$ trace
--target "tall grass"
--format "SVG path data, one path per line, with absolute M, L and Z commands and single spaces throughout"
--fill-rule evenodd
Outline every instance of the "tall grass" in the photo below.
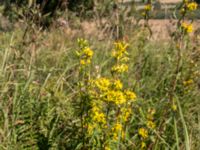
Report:
M 80 63 L 80 59 L 86 58 L 82 56 L 77 56 L 77 52 L 85 49 L 76 43 L 80 35 L 76 35 L 75 38 L 66 34 L 62 28 L 56 28 L 52 27 L 51 31 L 39 30 L 36 26 L 32 27 L 26 31 L 23 24 L 20 28 L 15 28 L 9 32 L 1 32 L 0 41 L 0 149 L 5 150 L 40 149 L 38 150 L 57 149 L 128 149 L 175 149 L 198 150 L 200 146 L 200 116 L 199 112 L 200 104 L 199 99 L 200 95 L 199 88 L 199 64 L 200 52 L 197 43 L 190 40 L 190 36 L 184 32 L 181 26 L 177 30 L 177 35 L 173 39 L 166 42 L 154 41 L 148 40 L 151 32 L 147 27 L 137 27 L 133 30 L 126 28 L 123 34 L 127 34 L 126 40 L 120 40 L 129 44 L 129 46 L 125 48 L 128 53 L 129 61 L 123 62 L 129 66 L 128 72 L 120 74 L 113 73 L 112 67 L 122 62 L 113 57 L 112 51 L 116 49 L 114 44 L 116 41 L 106 36 L 101 40 L 95 37 L 85 37 L 88 41 L 87 49 L 89 47 L 94 53 L 88 66 L 83 67 Z M 127 90 L 134 91 L 137 97 L 131 106 L 118 105 L 106 101 L 101 94 L 108 94 L 99 90 L 95 83 L 103 77 L 113 82 L 120 79 L 124 87 L 118 91 L 124 92 Z M 88 134 L 88 126 L 98 123 L 93 122 L 91 104 L 93 102 L 103 106 L 101 112 L 106 114 L 106 128 L 102 127 L 100 131 L 95 129 L 92 130 L 92 134 Z M 123 117 L 122 112 L 122 108 L 126 109 L 130 107 L 131 115 L 129 114 L 124 123 L 122 120 L 116 123 L 119 116 Z M 116 125 L 122 124 L 123 132 Z M 115 140 L 114 139 L 114 132 L 118 132 Z M 99 101 L 96 101 L 95 96 L 99 96 Z M 92 92 L 96 92 L 98 94 L 93 96 Z M 108 88 L 113 90 L 113 86 Z

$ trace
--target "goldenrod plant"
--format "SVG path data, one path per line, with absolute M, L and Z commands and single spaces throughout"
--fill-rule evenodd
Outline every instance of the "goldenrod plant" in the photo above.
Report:
M 131 107 L 133 106 L 137 96 L 132 90 L 123 87 L 123 83 L 120 78 L 120 77 L 124 72 L 128 71 L 128 66 L 126 63 L 128 60 L 127 44 L 123 42 L 116 42 L 113 50 L 112 51 L 112 56 L 114 60 L 114 64 L 111 70 L 111 77 L 104 77 L 100 74 L 98 78 L 91 77 L 88 81 L 82 83 L 80 94 L 81 104 L 84 103 L 85 106 L 88 105 L 88 109 L 82 110 L 81 121 L 85 125 L 82 125 L 84 129 L 84 140 L 82 144 L 83 148 L 87 148 L 91 147 L 93 149 L 97 148 L 114 149 L 119 149 L 121 144 L 127 140 L 126 138 L 128 134 L 126 127 L 133 112 Z M 91 49 L 85 45 L 80 51 L 85 51 L 85 49 Z M 88 43 L 84 40 L 81 40 L 81 43 Z M 81 69 L 84 64 L 80 63 Z M 82 90 L 87 88 L 87 92 Z M 89 75 L 89 72 L 85 73 Z M 85 99 L 86 96 L 89 99 Z M 82 56 L 80 59 L 83 60 Z

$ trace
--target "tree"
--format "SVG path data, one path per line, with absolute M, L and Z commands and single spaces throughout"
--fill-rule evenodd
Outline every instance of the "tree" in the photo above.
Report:
M 200 0 L 195 0 L 196 3 L 200 4 Z

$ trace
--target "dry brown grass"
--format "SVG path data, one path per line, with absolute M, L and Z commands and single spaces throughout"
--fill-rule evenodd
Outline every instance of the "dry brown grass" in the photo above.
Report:
M 162 3 L 177 3 L 181 2 L 181 0 L 158 0 Z
M 176 28 L 176 20 L 164 19 L 150 19 L 149 21 L 149 25 L 151 29 L 153 34 L 151 38 L 153 40 L 159 40 L 165 41 L 170 39 L 170 33 L 172 33 Z M 81 34 L 88 37 L 94 36 L 99 38 L 100 39 L 104 39 L 108 32 L 103 32 L 102 30 L 103 26 L 101 29 L 97 27 L 97 26 L 96 22 L 92 21 L 85 21 L 80 23 L 80 28 L 78 29 L 73 29 L 69 27 L 62 27 L 64 32 L 72 37 L 78 35 L 76 34 Z M 200 28 L 200 20 L 196 20 L 193 24 L 194 24 L 194 31 Z M 141 25 L 143 25 L 144 21 L 142 20 L 138 23 Z M 133 21 L 133 24 L 135 24 L 135 21 Z

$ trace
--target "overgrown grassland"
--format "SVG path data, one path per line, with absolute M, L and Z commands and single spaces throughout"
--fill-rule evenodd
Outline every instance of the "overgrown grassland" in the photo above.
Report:
M 128 45 L 127 49 L 129 60 L 127 63 L 129 70 L 118 77 L 114 76 L 110 71 L 115 62 L 112 57 L 112 53 L 115 41 L 107 38 L 100 41 L 94 37 L 88 38 L 89 47 L 93 50 L 94 54 L 91 63 L 87 69 L 86 77 L 81 74 L 79 60 L 77 56 L 77 52 L 80 48 L 77 43 L 78 36 L 73 38 L 63 32 L 62 29 L 53 29 L 50 31 L 44 31 L 30 30 L 24 35 L 24 28 L 20 28 L 7 32 L 1 32 L 0 37 L 0 145 L 0 149 L 4 150 L 41 149 L 39 150 L 56 149 L 106 149 L 109 144 L 111 149 L 142 149 L 140 147 L 152 149 L 185 149 L 198 150 L 200 146 L 200 111 L 200 82 L 199 78 L 200 72 L 200 52 L 199 47 L 189 40 L 184 47 L 181 52 L 180 68 L 177 73 L 177 58 L 176 43 L 169 41 L 164 43 L 159 41 L 155 42 L 148 40 L 148 34 L 141 29 L 131 33 L 126 41 Z M 128 118 L 129 122 L 126 126 L 125 139 L 121 139 L 117 144 L 117 148 L 115 142 L 107 140 L 103 145 L 100 144 L 106 135 L 97 134 L 92 137 L 88 135 L 83 136 L 84 129 L 81 126 L 79 102 L 84 98 L 84 100 L 92 100 L 91 95 L 85 92 L 85 86 L 89 86 L 85 78 L 95 80 L 102 77 L 105 77 L 112 80 L 112 78 L 119 78 L 123 84 L 123 89 L 128 89 L 133 90 L 137 97 L 131 107 L 133 114 Z M 176 79 L 176 87 L 173 91 L 173 83 L 175 77 Z M 146 129 L 149 135 L 145 135 L 145 131 L 137 133 L 142 129 Z M 147 121 L 152 121 L 153 125 L 151 126 L 146 125 Z M 153 119 L 148 119 L 151 112 L 153 116 Z M 87 84 L 82 87 L 80 90 L 80 84 Z M 173 100 L 169 99 L 173 93 Z M 117 107 L 112 110 L 117 111 Z

